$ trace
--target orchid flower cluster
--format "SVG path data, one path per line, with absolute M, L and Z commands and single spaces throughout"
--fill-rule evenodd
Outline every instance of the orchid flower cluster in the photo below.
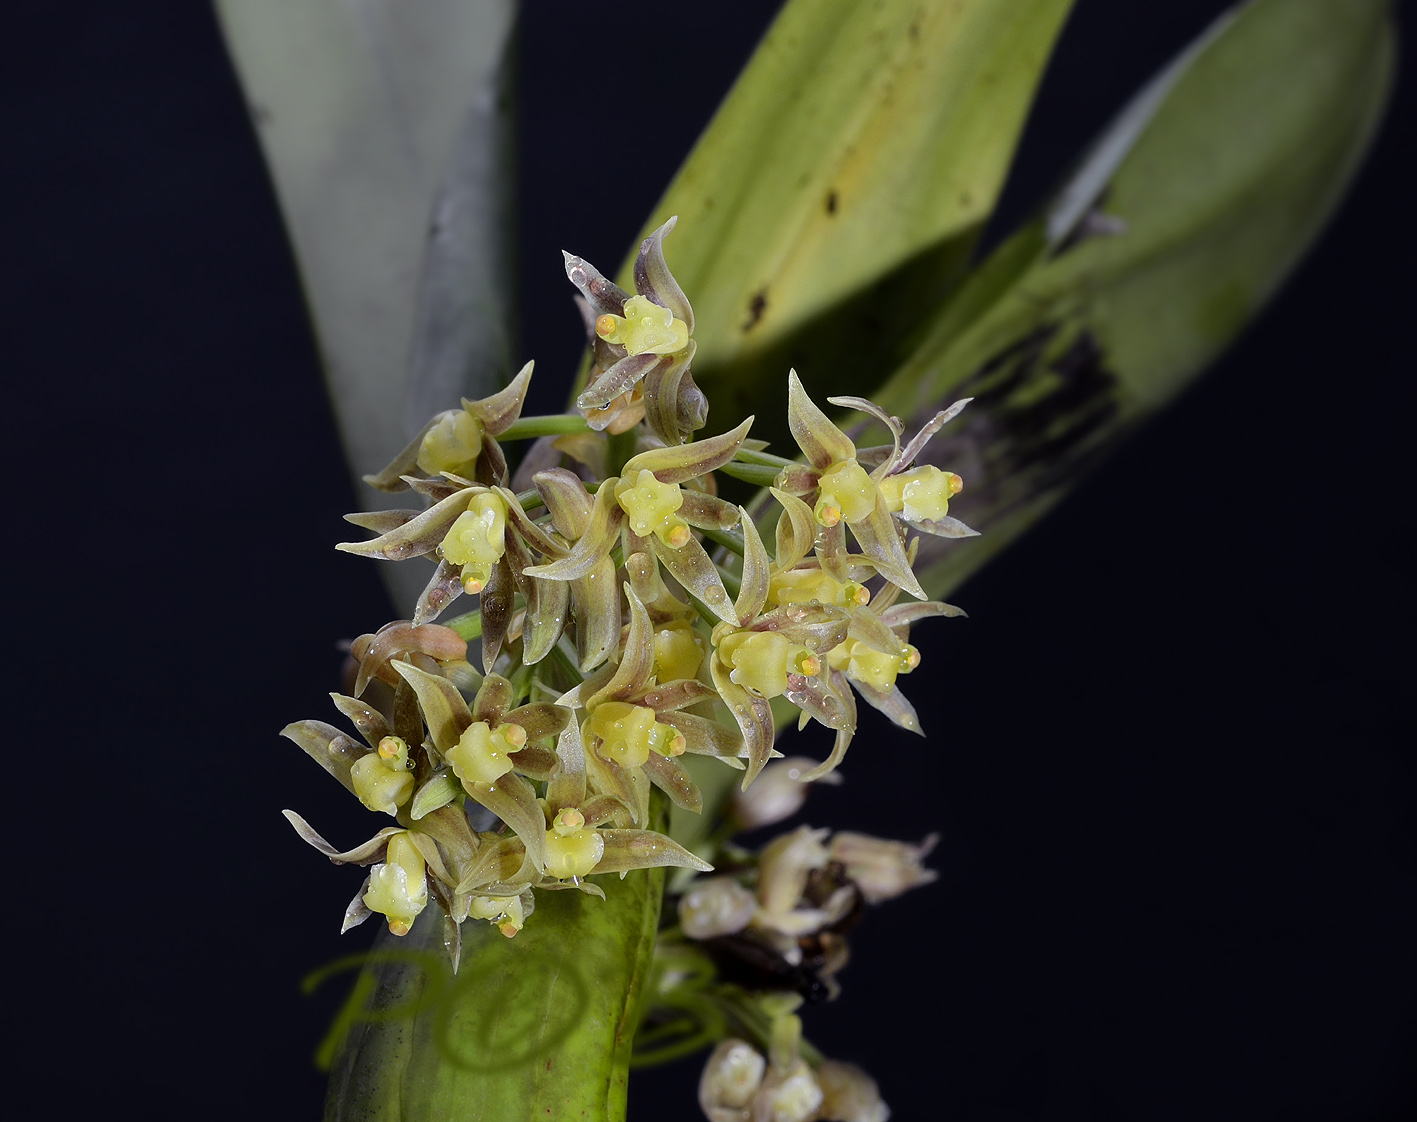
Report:
M 462 921 L 485 919 L 510 938 L 529 920 L 539 891 L 573 890 L 604 896 L 593 877 L 667 866 L 710 873 L 711 865 L 655 827 L 654 788 L 679 808 L 701 812 L 704 800 L 686 760 L 697 755 L 741 771 L 745 791 L 774 757 L 774 707 L 831 729 L 835 742 L 825 760 L 794 772 L 794 783 L 821 781 L 842 762 L 856 729 L 858 697 L 917 734 L 920 722 L 896 682 L 920 663 L 909 629 L 924 618 L 962 614 L 927 597 L 912 569 L 916 531 L 955 537 L 973 533 L 947 513 L 959 476 L 914 462 L 931 436 L 966 403 L 941 412 L 908 441 L 900 421 L 859 397 L 829 398 L 884 429 L 890 442 L 861 449 L 810 399 L 796 372 L 788 372 L 789 425 L 804 460 L 777 457 L 749 436 L 753 417 L 718 435 L 695 438 L 707 424 L 708 402 L 692 378 L 694 312 L 663 258 L 673 218 L 641 244 L 630 295 L 580 258 L 566 255 L 566 273 L 581 295 L 592 347 L 590 376 L 575 416 L 522 418 L 531 362 L 499 393 L 438 414 L 370 484 L 421 499 L 418 508 L 348 516 L 374 537 L 337 548 L 363 557 L 435 563 L 410 620 L 396 621 L 353 642 L 350 692 L 331 695 L 357 736 L 320 721 L 298 721 L 283 730 L 369 808 L 393 821 L 354 849 L 339 851 L 290 810 L 285 813 L 300 834 L 333 861 L 370 867 L 344 918 L 345 930 L 378 912 L 402 936 L 432 900 L 445 915 L 445 938 L 456 965 Z M 794 940 L 804 931 L 790 887 L 738 912 L 767 939 Z M 794 885 L 807 864 L 843 860 L 817 833 L 795 841 Z M 765 488 L 746 506 L 719 497 L 720 473 Z M 478 596 L 477 610 L 441 624 L 435 620 L 462 594 Z M 502 444 L 539 437 L 512 475 Z M 821 911 L 828 923 L 844 896 Z

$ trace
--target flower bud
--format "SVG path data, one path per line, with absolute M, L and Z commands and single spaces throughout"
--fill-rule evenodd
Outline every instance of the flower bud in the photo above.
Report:
M 681 625 L 669 625 L 655 631 L 653 639 L 654 661 L 654 673 L 658 681 L 663 682 L 695 678 L 703 657 L 703 653 L 692 627 L 685 623 Z
M 829 860 L 827 848 L 823 843 L 830 831 L 802 826 L 791 832 L 777 837 L 765 847 L 760 856 L 759 869 L 758 897 L 764 912 L 770 915 L 784 915 L 796 907 L 802 898 L 810 872 L 825 866 Z
M 424 435 L 418 451 L 417 465 L 426 475 L 435 476 L 445 471 L 469 478 L 480 452 L 483 437 L 481 423 L 463 408 L 443 413 Z
M 823 1099 L 820 1110 L 821 1116 L 839 1122 L 887 1122 L 891 1115 L 890 1109 L 881 1098 L 877 1084 L 864 1070 L 852 1064 L 831 1060 L 823 1063 L 816 1071 L 817 1081 L 823 1092 Z
M 730 877 L 720 876 L 696 881 L 680 900 L 678 906 L 679 919 L 684 932 L 689 938 L 702 940 L 735 933 L 746 927 L 753 917 L 758 903 L 752 892 Z
M 397 936 L 406 936 L 417 916 L 426 906 L 428 898 L 425 861 L 406 831 L 392 836 L 389 841 L 385 862 L 373 866 L 370 872 L 370 886 L 362 898 L 366 907 L 387 917 L 391 933 Z
M 735 790 L 731 805 L 734 821 L 742 830 L 751 830 L 787 819 L 797 812 L 805 801 L 811 785 L 800 781 L 800 777 L 818 765 L 817 761 L 803 757 L 792 757 L 770 762 L 747 790 Z M 834 773 L 821 777 L 823 782 L 840 783 L 840 776 Z
M 855 883 L 863 898 L 870 904 L 876 904 L 900 895 L 911 889 L 934 881 L 938 874 L 920 863 L 938 842 L 938 835 L 931 834 L 918 844 L 882 839 L 859 833 L 841 832 L 833 836 L 828 847 L 831 859 L 840 862 L 845 868 L 846 876 Z
M 748 1105 L 761 1084 L 766 1067 L 766 1060 L 756 1049 L 742 1040 L 730 1038 L 722 1041 L 714 1049 L 704 1067 L 699 1086 L 699 1104 L 711 1122 L 746 1119 Z

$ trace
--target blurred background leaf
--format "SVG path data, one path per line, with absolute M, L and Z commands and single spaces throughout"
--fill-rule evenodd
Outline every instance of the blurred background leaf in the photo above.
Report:
M 216 0 L 223 30 L 255 121 L 295 252 L 343 445 L 363 510 L 403 505 L 397 496 L 378 495 L 357 480 L 384 467 L 433 413 L 456 405 L 460 396 L 483 397 L 506 382 L 517 343 L 508 295 L 513 268 L 512 48 L 516 0 L 403 4 L 380 0 Z M 410 612 L 427 576 L 407 565 L 379 567 L 401 614 Z

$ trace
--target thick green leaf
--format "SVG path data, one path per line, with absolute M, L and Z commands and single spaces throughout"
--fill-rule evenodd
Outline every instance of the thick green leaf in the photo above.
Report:
M 486 0 L 463 4 L 348 4 L 314 0 L 216 0 L 217 10 L 262 142 L 297 258 L 348 462 L 366 510 L 392 503 L 356 482 L 362 474 L 381 470 L 434 412 L 456 406 L 460 396 L 480 398 L 502 386 L 511 370 L 510 314 L 503 295 L 510 262 L 511 135 L 506 60 L 515 18 L 515 0 Z M 428 574 L 415 566 L 381 566 L 401 610 L 408 614 Z
M 657 931 L 664 873 L 657 869 L 595 879 L 607 896 L 603 901 L 574 890 L 537 892 L 537 909 L 514 939 L 506 940 L 488 923 L 472 920 L 463 923 L 461 968 L 452 976 L 442 944 L 442 917 L 431 906 L 405 939 L 382 938 L 354 990 L 349 1031 L 334 1060 L 325 1117 L 328 1121 L 453 1119 L 481 1122 L 543 1122 L 547 1117 L 617 1122 L 625 1117 L 630 1050 Z
M 957 285 L 1003 182 L 1027 109 L 1071 0 L 982 0 L 950 5 L 891 0 L 867 5 L 790 0 L 647 223 L 646 235 L 673 213 L 681 220 L 665 245 L 669 264 L 694 306 L 698 347 L 693 374 L 713 402 L 710 427 L 719 430 L 750 412 L 760 412 L 754 434 L 785 441 L 785 382 L 788 365 L 796 364 L 815 394 L 861 390 L 898 362 L 898 339 Z
M 924 330 L 915 353 L 874 397 L 888 410 L 919 422 L 950 399 L 973 396 L 975 402 L 929 446 L 927 457 L 964 475 L 967 487 L 950 509 L 985 535 L 965 545 L 923 541 L 924 584 L 932 594 L 943 595 L 1026 528 L 1121 437 L 1174 397 L 1266 303 L 1318 234 L 1351 179 L 1379 121 L 1393 75 L 1395 31 L 1386 0 L 1256 0 L 1216 27 L 1129 106 L 1052 206 L 1006 243 Z

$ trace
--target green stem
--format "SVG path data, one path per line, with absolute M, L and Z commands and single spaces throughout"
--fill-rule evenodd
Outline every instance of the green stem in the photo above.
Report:
M 499 442 L 514 440 L 536 438 L 549 435 L 561 435 L 591 431 L 584 417 L 574 414 L 520 417 L 498 436 Z
M 732 461 L 717 469 L 724 474 L 759 487 L 769 487 L 773 485 L 779 473 L 779 469 L 768 465 L 748 464 Z

